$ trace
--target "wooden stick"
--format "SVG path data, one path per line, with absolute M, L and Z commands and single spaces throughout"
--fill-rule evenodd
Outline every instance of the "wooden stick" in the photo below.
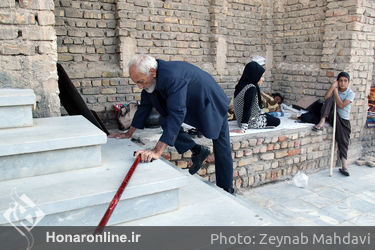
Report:
M 336 123 L 336 103 L 334 100 L 334 104 L 333 119 L 333 124 L 332 141 L 331 155 L 330 162 L 330 171 L 329 176 L 331 177 L 333 174 L 333 160 L 334 156 L 335 140 Z
M 101 234 L 103 231 L 111 215 L 118 203 L 124 190 L 128 183 L 134 171 L 141 159 L 141 155 L 138 155 L 133 164 L 126 175 L 122 183 L 118 189 L 109 206 L 107 210 L 101 220 L 94 233 L 95 235 L 97 234 Z

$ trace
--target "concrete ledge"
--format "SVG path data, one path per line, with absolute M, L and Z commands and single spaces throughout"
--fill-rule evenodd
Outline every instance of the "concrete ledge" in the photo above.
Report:
M 107 138 L 105 134 L 82 116 L 68 116 L 66 117 L 59 117 L 35 119 L 35 127 L 4 129 L 0 131 L 0 162 L 0 181 L 5 180 L 28 177 L 65 171 L 98 166 L 101 164 L 101 152 L 100 145 L 106 142 Z
M 0 129 L 11 128 L 13 128 L 28 127 L 33 125 L 32 110 L 32 106 L 23 105 L 21 106 L 11 106 L 1 107 L 0 105 Z
M 36 101 L 36 97 L 32 89 L 0 89 L 0 129 L 16 127 L 25 127 L 33 125 L 32 108 Z
M 33 90 L 31 89 L 1 89 L 0 87 L 0 107 L 5 106 L 9 106 L 30 105 L 34 105 L 36 101 L 36 98 Z
M 6 156 L 0 157 L 0 181 L 12 179 L 29 177 L 54 173 L 85 168 L 96 167 L 101 165 L 101 149 L 100 145 L 93 145 L 95 146 L 80 147 L 34 153 Z
M 16 128 L 6 129 L 0 130 L 0 157 L 5 156 L 31 153 L 64 149 L 78 147 L 83 147 L 102 144 L 106 143 L 107 138 L 106 134 L 99 129 L 82 116 L 66 116 L 62 117 L 57 117 L 34 119 L 34 127 Z

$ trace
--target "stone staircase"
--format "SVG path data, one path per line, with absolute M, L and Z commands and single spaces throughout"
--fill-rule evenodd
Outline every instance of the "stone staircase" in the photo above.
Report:
M 35 96 L 32 90 L 10 89 L 0 89 L 0 225 L 23 225 L 27 224 L 68 226 L 96 226 L 99 222 L 127 172 L 134 160 L 132 151 L 139 150 L 138 146 L 128 140 L 119 140 L 111 139 L 107 142 L 106 135 L 82 116 L 73 116 L 32 119 L 32 108 L 35 103 Z M 186 176 L 162 161 L 158 160 L 147 164 L 139 164 L 120 201 L 110 219 L 108 225 L 118 224 L 177 209 L 179 205 L 179 189 L 186 184 Z

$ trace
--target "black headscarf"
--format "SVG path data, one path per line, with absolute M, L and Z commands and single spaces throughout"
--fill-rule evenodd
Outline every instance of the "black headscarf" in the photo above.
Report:
M 262 108 L 262 104 L 261 97 L 260 89 L 258 85 L 258 83 L 260 79 L 265 71 L 265 69 L 260 65 L 256 62 L 252 61 L 246 65 L 243 73 L 238 83 L 235 87 L 234 97 L 236 97 L 240 92 L 246 85 L 251 84 L 255 85 L 258 95 L 258 103 L 260 108 Z

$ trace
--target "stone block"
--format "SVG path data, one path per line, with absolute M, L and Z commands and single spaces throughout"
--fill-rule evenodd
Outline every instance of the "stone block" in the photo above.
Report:
M 32 4 L 28 7 L 28 8 L 36 10 L 51 10 L 53 11 L 55 7 L 54 2 L 53 0 L 33 0 L 31 1 L 27 1 Z
M 264 140 L 264 138 L 260 138 L 257 140 L 257 144 L 255 145 L 259 145 L 263 144 Z
M 275 152 L 275 158 L 277 159 L 282 158 L 288 156 L 288 151 L 286 150 L 282 150 Z
M 279 142 L 284 142 L 286 140 L 286 136 L 284 134 L 283 136 L 279 136 L 278 139 Z
M 25 42 L 17 40 L 13 41 L 5 41 L 3 42 L 1 47 L 0 48 L 0 53 L 4 55 L 34 55 L 35 53 L 35 44 L 31 42 Z
M 234 143 L 233 142 L 232 149 L 232 150 L 236 150 L 240 149 L 241 144 L 238 142 Z
M 3 26 L 0 29 L 0 40 L 12 40 L 17 38 L 18 36 L 18 31 L 20 30 L 15 27 L 11 27 Z
M 83 12 L 83 17 L 86 19 L 101 19 L 102 17 L 102 15 L 100 11 L 98 11 L 92 10 L 92 11 L 87 10 Z
M 187 168 L 187 162 L 185 161 L 177 161 L 177 164 L 176 164 L 178 168 Z
M 89 29 L 91 30 L 87 30 L 87 36 L 90 37 L 104 37 L 104 31 L 99 29 Z
M 249 145 L 252 146 L 256 146 L 257 142 L 257 139 L 249 139 Z
M 11 8 L 15 7 L 15 1 L 13 0 L 3 0 L 1 1 L 0 2 L 0 8 Z
M 169 161 L 171 159 L 170 154 L 169 152 L 164 152 L 162 155 L 163 158 Z
M 63 62 L 73 61 L 73 56 L 71 55 L 63 55 L 59 54 L 58 57 L 58 61 Z M 71 74 L 70 77 L 72 77 Z
M 40 42 L 38 48 L 37 46 L 38 50 L 38 53 L 41 54 L 47 54 L 54 55 L 56 54 L 56 50 L 55 46 L 56 46 L 54 43 L 50 42 Z
M 54 25 L 55 23 L 55 16 L 53 12 L 51 11 L 39 11 L 37 16 L 39 25 L 43 26 L 48 25 Z
M 260 146 L 259 151 L 260 153 L 264 153 L 267 152 L 267 148 L 269 148 L 265 145 L 261 145 L 263 146 Z
M 251 156 L 252 154 L 253 153 L 251 149 L 246 149 L 243 151 L 245 156 Z
M 250 165 L 257 161 L 257 159 L 255 158 L 243 158 L 245 159 L 241 159 L 238 163 L 238 167 L 241 167 Z
M 180 160 L 181 159 L 181 155 L 177 152 L 176 151 L 172 151 L 171 154 L 171 160 Z
M 274 149 L 274 144 L 268 144 L 267 149 L 267 151 L 273 151 Z
M 4 11 L 0 11 L 0 24 L 14 24 L 15 20 L 15 13 L 13 12 Z
M 302 152 L 301 151 L 298 147 L 297 149 L 289 150 L 288 152 L 288 156 L 298 155 Z
M 1 137 L 5 140 L 0 145 L 0 162 L 1 180 L 20 178 L 69 170 L 73 169 L 97 166 L 101 164 L 100 144 L 106 143 L 106 135 L 101 131 L 81 116 L 69 116 L 65 117 L 61 117 L 34 119 L 34 126 L 20 129 L 14 129 L 0 130 Z
M 23 33 L 25 34 L 22 36 L 26 39 L 32 40 L 47 41 L 54 41 L 56 38 L 56 33 L 54 27 L 46 26 L 40 26 L 38 27 L 31 27 L 27 29 L 25 29 Z
M 100 146 L 90 146 L 86 147 L 82 147 L 49 151 L 34 153 L 17 155 L 3 156 L 0 157 L 0 171 L 1 175 L 0 180 L 6 180 L 19 178 L 23 178 L 31 176 L 41 175 L 78 169 L 99 166 L 101 163 L 101 151 Z
M 100 89 L 97 87 L 94 87 L 90 88 L 82 88 L 82 94 L 87 95 L 85 94 L 91 95 L 96 94 L 100 94 Z
M 83 11 L 79 9 L 74 9 L 66 8 L 65 11 L 65 15 L 66 17 L 77 18 L 82 18 L 83 16 Z
M 24 127 L 33 125 L 32 108 L 36 101 L 35 95 L 33 91 L 28 89 L 0 89 L 0 117 L 3 117 L 0 121 L 0 129 L 5 128 Z
M 244 154 L 242 150 L 238 150 L 240 151 L 236 151 L 235 156 L 237 158 L 242 158 Z
M 80 29 L 74 28 L 76 29 L 72 29 L 68 30 L 68 35 L 71 37 L 86 37 L 86 31 L 84 29 Z
M 75 45 L 70 45 L 68 48 L 69 52 L 75 54 L 82 54 L 86 52 L 86 48 L 85 46 Z
M 260 158 L 263 160 L 273 160 L 275 158 L 275 154 L 273 153 L 264 153 L 266 154 L 261 154 Z
M 104 88 L 101 90 L 101 94 L 115 94 L 116 92 L 116 88 Z
M 214 164 L 210 164 L 207 168 L 206 172 L 207 170 L 207 174 L 210 174 L 215 173 L 215 165 Z
M 245 141 L 241 141 L 241 148 L 247 148 L 249 146 L 249 142 L 247 140 Z
M 115 88 L 117 88 L 117 93 L 122 94 L 131 94 L 132 92 L 132 90 L 130 86 L 120 86 Z

